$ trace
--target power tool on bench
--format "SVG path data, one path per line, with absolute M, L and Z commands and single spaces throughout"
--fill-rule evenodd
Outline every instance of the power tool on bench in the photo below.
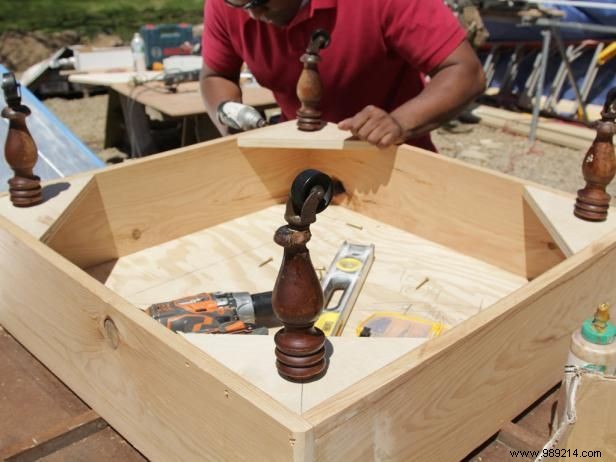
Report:
M 272 292 L 253 294 L 245 292 L 216 292 L 212 293 L 202 293 L 162 303 L 153 304 L 145 312 L 174 332 L 246 334 L 268 334 L 267 326 L 271 327 L 281 325 L 273 313 L 271 300 Z

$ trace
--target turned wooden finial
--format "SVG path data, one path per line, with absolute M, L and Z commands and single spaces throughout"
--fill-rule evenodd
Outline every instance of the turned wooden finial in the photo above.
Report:
M 325 48 L 329 45 L 330 37 L 328 33 L 321 29 L 317 29 L 312 35 L 305 53 L 301 56 L 300 60 L 304 65 L 297 84 L 297 95 L 302 106 L 297 110 L 297 125 L 299 130 L 306 131 L 313 131 L 320 130 L 324 125 L 321 120 L 321 112 L 318 110 L 323 91 L 317 65 L 321 60 L 319 54 L 320 50 Z
M 601 116 L 601 120 L 595 123 L 596 136 L 583 161 L 582 170 L 586 185 L 583 189 L 578 190 L 574 211 L 575 216 L 588 221 L 604 221 L 607 217 L 611 197 L 605 190 L 616 174 L 616 161 L 613 141 L 613 137 L 616 132 L 616 88 L 612 88 L 608 93 Z
M 26 125 L 26 118 L 31 113 L 28 107 L 21 104 L 21 96 L 20 85 L 11 72 L 2 74 L 2 87 L 7 105 L 1 112 L 1 116 L 9 120 L 9 128 L 5 146 L 5 159 L 14 172 L 14 177 L 8 180 L 10 199 L 15 207 L 26 207 L 42 203 L 42 189 L 40 185 L 40 178 L 32 172 L 38 158 L 37 147 Z
M 312 264 L 306 244 L 311 239 L 310 224 L 316 222 L 316 215 L 329 205 L 332 195 L 332 182 L 328 176 L 316 170 L 305 170 L 297 176 L 293 183 L 286 206 L 285 219 L 288 224 L 279 228 L 275 233 L 274 241 L 284 248 L 283 261 L 272 293 L 272 304 L 274 313 L 283 324 L 283 328 L 278 331 L 275 336 L 277 367 L 279 374 L 289 380 L 301 382 L 310 380 L 320 375 L 326 369 L 325 346 L 325 335 L 320 329 L 313 327 L 323 307 L 324 299 L 320 283 Z

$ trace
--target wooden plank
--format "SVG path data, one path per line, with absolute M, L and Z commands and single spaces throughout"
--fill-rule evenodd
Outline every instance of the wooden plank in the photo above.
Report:
M 498 439 L 512 449 L 522 451 L 540 451 L 548 440 L 543 438 L 522 426 L 511 422 L 506 422 L 500 430 L 498 434 Z
M 168 91 L 163 82 L 148 82 L 147 84 L 136 86 L 125 84 L 115 84 L 110 88 L 145 106 L 150 107 L 170 117 L 182 117 L 207 113 L 207 109 L 201 97 L 199 82 L 185 82 L 178 86 L 175 92 Z M 242 90 L 243 103 L 260 108 L 274 106 L 275 100 L 271 91 L 263 87 L 252 85 L 243 85 Z
M 345 206 L 366 216 L 396 227 L 524 277 L 531 279 L 563 260 L 564 256 L 539 220 L 522 197 L 524 185 L 532 183 L 431 153 L 409 146 L 401 146 L 395 151 L 324 151 L 310 150 L 310 165 L 342 181 L 346 191 Z
M 12 337 L 0 327 L 0 453 L 6 454 L 9 448 L 23 448 L 23 441 L 31 441 L 32 435 L 38 434 L 41 430 L 54 427 L 65 421 L 82 414 L 88 410 L 87 406 L 65 386 Z M 5 459 L 0 455 L 0 461 Z
M 75 199 L 49 228 L 41 238 L 48 246 L 61 254 L 66 258 L 78 264 L 86 265 L 114 259 L 119 256 L 113 235 L 111 231 L 105 207 L 96 175 L 87 184 L 79 193 Z
M 67 211 L 58 225 L 45 236 L 45 242 L 59 253 L 82 267 L 93 266 L 255 211 L 284 201 L 293 178 L 302 169 L 304 153 L 300 151 L 281 151 L 276 157 L 262 150 L 247 150 L 241 153 L 236 146 L 235 139 L 231 137 L 133 161 L 128 164 L 109 168 L 95 175 L 98 191 L 91 191 L 91 197 L 76 204 Z M 109 235 L 101 235 L 105 225 L 109 230 Z M 103 247 L 107 252 L 92 252 Z
M 28 462 L 38 460 L 60 449 L 76 442 L 107 427 L 106 422 L 93 411 L 90 410 L 80 415 L 74 417 L 36 434 L 31 435 L 27 440 L 17 443 L 9 447 L 0 450 L 0 457 L 3 461 L 10 462 Z
M 115 84 L 128 84 L 134 81 L 138 73 L 132 71 L 130 72 L 92 72 L 72 73 L 67 77 L 69 82 L 87 85 L 92 85 L 111 86 Z M 145 79 L 153 79 L 161 76 L 161 72 L 160 71 L 146 71 L 141 74 Z
M 0 306 L 0 323 L 87 403 L 149 458 L 157 460 L 215 460 L 224 455 L 240 460 L 298 460 L 312 449 L 310 427 L 306 422 L 224 367 L 148 317 L 5 219 L 0 219 L 0 260 L 13 263 L 0 268 L 3 302 Z
M 358 149 L 379 150 L 376 147 L 366 142 L 352 139 L 352 134 L 348 131 L 339 130 L 335 124 L 327 123 L 321 130 L 310 132 L 298 130 L 296 120 L 292 120 L 259 129 L 246 132 L 239 134 L 237 138 L 237 145 L 244 148 L 283 148 L 316 149 Z
M 86 186 L 90 182 L 93 174 L 89 173 L 77 176 L 64 178 L 49 182 L 44 183 L 42 191 L 44 202 L 34 207 L 18 208 L 13 206 L 7 193 L 0 195 L 0 215 L 18 224 L 23 229 L 39 239 L 42 236 L 75 198 Z
M 610 207 L 606 222 L 590 222 L 577 218 L 573 213 L 575 201 L 575 196 L 529 185 L 523 190 L 525 198 L 565 255 L 570 256 L 591 244 L 596 240 L 615 230 L 616 230 L 616 207 Z
M 373 458 L 386 458 L 400 460 L 459 460 L 561 379 L 568 349 L 570 333 L 600 303 L 616 300 L 616 233 L 612 233 L 531 282 L 526 286 L 463 324 L 404 356 L 365 380 L 303 415 L 315 425 L 316 447 L 316 460 L 355 460 Z
M 566 123 L 558 120 L 545 118 L 539 118 L 536 134 L 537 139 L 548 142 L 576 149 L 584 150 L 588 149 L 595 137 L 595 130 L 570 123 Z M 513 133 L 528 136 L 530 131 L 531 115 L 524 113 L 517 113 L 487 106 L 480 106 L 472 111 L 473 113 L 481 118 L 482 123 L 497 128 Z

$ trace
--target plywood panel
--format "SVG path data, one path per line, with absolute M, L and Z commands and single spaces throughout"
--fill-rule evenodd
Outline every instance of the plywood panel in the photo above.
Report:
M 529 183 L 409 146 L 400 146 L 398 150 L 370 151 L 311 151 L 310 163 L 313 168 L 319 169 L 341 180 L 348 194 L 344 205 L 362 214 L 394 226 L 522 276 L 532 278 L 563 260 L 564 256 L 540 221 L 525 203 L 522 196 L 524 185 Z
M 95 176 L 102 206 L 94 210 L 88 202 L 76 203 L 50 235 L 46 242 L 60 253 L 83 267 L 102 263 L 110 259 L 82 257 L 84 250 L 92 246 L 92 235 L 94 224 L 106 220 L 118 256 L 126 255 L 176 238 L 283 201 L 294 176 L 302 170 L 304 153 L 300 151 L 279 152 L 275 157 L 262 150 L 242 152 L 238 151 L 233 137 L 224 141 L 215 141 L 130 162 L 126 165 L 106 169 Z
M 317 222 L 311 226 L 313 236 L 309 246 L 314 267 L 323 271 L 329 266 L 343 241 L 375 245 L 375 261 L 344 332 L 344 336 L 355 336 L 356 325 L 375 311 L 390 311 L 422 315 L 454 325 L 477 313 L 525 284 L 526 279 L 393 227 L 368 218 L 341 206 L 331 206 L 318 216 Z M 272 290 L 281 262 L 283 250 L 272 241 L 275 230 L 283 224 L 284 206 L 278 205 L 122 258 L 115 263 L 104 284 L 140 307 L 204 291 L 237 291 L 260 292 Z M 102 268 L 92 268 L 93 275 Z

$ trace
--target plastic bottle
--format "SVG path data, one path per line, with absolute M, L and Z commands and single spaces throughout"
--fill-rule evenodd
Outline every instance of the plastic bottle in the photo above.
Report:
M 586 319 L 583 323 L 581 329 L 577 329 L 572 335 L 569 355 L 567 364 L 598 371 L 610 375 L 616 375 L 616 326 L 610 322 L 609 307 L 607 304 L 602 304 L 597 309 L 593 318 Z
M 143 39 L 140 34 L 137 32 L 135 32 L 130 45 L 133 58 L 133 70 L 136 72 L 137 76 L 142 76 L 146 73 L 145 52 L 145 44 Z

